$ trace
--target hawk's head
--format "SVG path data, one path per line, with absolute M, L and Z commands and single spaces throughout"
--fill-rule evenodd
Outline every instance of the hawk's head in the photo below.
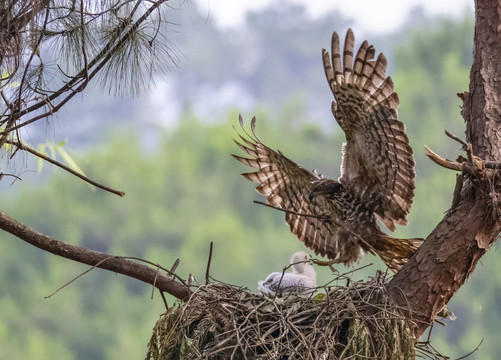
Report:
M 316 197 L 320 195 L 335 195 L 341 193 L 344 189 L 342 184 L 332 179 L 323 178 L 313 182 L 312 188 L 309 194 L 309 198 L 310 202 Z

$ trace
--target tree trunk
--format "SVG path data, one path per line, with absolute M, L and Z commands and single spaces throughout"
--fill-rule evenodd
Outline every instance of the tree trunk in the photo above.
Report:
M 500 176 L 497 170 L 487 169 L 480 169 L 470 160 L 463 164 L 463 172 L 458 177 L 452 206 L 444 218 L 433 231 L 411 259 L 389 283 L 390 292 L 400 305 L 412 308 L 411 316 L 416 322 L 416 338 L 422 334 L 435 318 L 437 314 L 463 284 L 474 269 L 477 263 L 496 240 L 501 230 L 499 203 Z M 474 58 L 470 76 L 469 93 L 459 94 L 463 101 L 462 115 L 466 123 L 466 141 L 471 144 L 473 154 L 486 161 L 501 161 L 501 0 L 477 0 L 475 4 L 476 14 L 474 42 Z

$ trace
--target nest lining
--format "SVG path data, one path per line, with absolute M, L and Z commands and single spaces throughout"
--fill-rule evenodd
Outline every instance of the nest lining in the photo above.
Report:
M 357 282 L 347 287 L 341 286 L 324 287 L 325 291 L 309 298 L 290 296 L 267 298 L 259 294 L 252 294 L 248 289 L 221 283 L 215 283 L 199 287 L 186 303 L 178 303 L 161 316 L 153 330 L 153 335 L 148 345 L 147 359 L 160 360 L 187 359 L 413 359 L 416 355 L 412 321 L 406 319 L 386 291 L 384 279 L 377 277 L 368 282 Z

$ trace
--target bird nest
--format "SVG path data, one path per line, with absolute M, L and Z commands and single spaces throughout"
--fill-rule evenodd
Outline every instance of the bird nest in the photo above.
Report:
M 292 296 L 268 298 L 258 294 L 250 293 L 248 289 L 221 283 L 200 286 L 187 301 L 171 307 L 156 323 L 148 348 L 147 359 L 159 360 L 178 359 L 327 359 L 414 359 L 416 352 L 412 322 L 404 317 L 399 308 L 387 293 L 383 277 L 377 277 L 368 282 L 357 282 L 347 286 L 334 286 L 322 288 L 326 292 L 320 292 L 315 296 L 307 298 Z

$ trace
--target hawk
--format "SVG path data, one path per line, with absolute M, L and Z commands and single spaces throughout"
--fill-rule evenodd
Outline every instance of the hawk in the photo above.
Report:
M 374 61 L 375 49 L 365 40 L 354 57 L 354 34 L 349 28 L 346 37 L 341 61 L 339 35 L 334 31 L 331 43 L 331 59 L 326 49 L 322 50 L 323 65 L 326 77 L 335 99 L 332 103 L 332 113 L 345 134 L 346 140 L 342 147 L 341 176 L 336 180 L 325 178 L 313 171 L 309 171 L 282 154 L 264 145 L 255 133 L 255 117 L 251 122 L 251 133 L 245 131 L 241 115 L 239 119 L 244 135 L 239 134 L 240 140 L 235 143 L 251 157 L 233 156 L 240 162 L 258 170 L 242 174 L 247 179 L 258 183 L 256 190 L 267 197 L 267 202 L 273 207 L 282 209 L 285 213 L 285 219 L 291 230 L 305 245 L 316 253 L 329 258 L 332 263 L 343 263 L 349 265 L 357 261 L 366 253 L 377 254 L 392 271 L 396 272 L 408 261 L 423 239 L 398 239 L 386 234 L 378 228 L 378 219 L 391 231 L 395 231 L 395 224 L 406 225 L 414 194 L 415 163 L 404 124 L 398 120 L 397 109 L 400 100 L 394 91 L 392 79 L 386 76 L 386 59 L 382 53 Z

